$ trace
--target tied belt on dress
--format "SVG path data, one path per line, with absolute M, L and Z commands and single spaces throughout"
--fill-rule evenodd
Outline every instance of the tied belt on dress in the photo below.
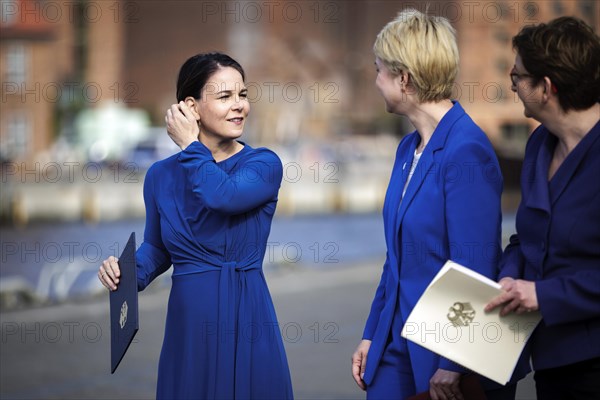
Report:
M 246 272 L 252 270 L 258 270 L 262 268 L 261 262 L 254 261 L 253 263 L 241 264 L 235 261 L 222 262 L 220 266 L 207 264 L 190 264 L 178 265 L 174 276 L 213 271 L 220 271 L 218 303 L 218 314 L 217 329 L 218 337 L 216 382 L 214 382 L 214 398 L 244 398 L 249 388 L 247 382 L 241 382 L 251 369 L 251 338 L 244 338 L 242 331 L 250 326 L 252 313 L 248 308 L 250 304 L 247 291 Z M 235 300 L 239 296 L 239 308 L 236 313 Z M 236 277 L 239 273 L 239 294 Z M 230 378 L 235 376 L 235 382 L 231 382 Z M 237 326 L 237 332 L 233 329 Z

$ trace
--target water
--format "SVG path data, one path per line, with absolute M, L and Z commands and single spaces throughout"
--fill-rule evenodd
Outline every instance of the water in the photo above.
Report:
M 130 219 L 92 225 L 81 223 L 33 224 L 24 229 L 5 227 L 0 228 L 1 243 L 0 293 L 3 307 L 14 307 L 34 302 L 61 301 L 100 294 L 104 290 L 97 279 L 97 271 L 101 261 L 112 255 L 119 256 L 131 231 L 135 232 L 138 244 L 143 240 L 144 219 Z M 263 268 L 341 268 L 384 258 L 386 252 L 383 231 L 383 221 L 380 213 L 368 214 L 346 214 L 303 216 L 296 217 L 276 216 L 273 222 Z M 504 244 L 514 229 L 514 215 L 506 215 L 503 222 Z M 168 284 L 169 271 L 156 284 Z
M 35 224 L 23 229 L 7 227 L 0 228 L 2 244 L 2 266 L 0 270 L 0 292 L 25 293 L 42 301 L 58 301 L 98 294 L 103 290 L 96 277 L 100 262 L 112 255 L 118 257 L 131 231 L 135 232 L 138 244 L 143 240 L 144 219 L 133 219 L 91 225 L 80 223 Z M 264 262 L 265 268 L 283 267 L 334 268 L 351 265 L 375 258 L 381 258 L 385 253 L 381 214 L 361 215 L 328 215 L 293 217 L 276 217 L 273 223 Z

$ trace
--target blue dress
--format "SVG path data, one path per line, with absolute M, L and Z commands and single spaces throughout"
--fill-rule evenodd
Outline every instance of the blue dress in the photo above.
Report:
M 146 224 L 143 242 L 137 252 L 138 289 L 142 290 L 155 278 L 173 265 L 172 287 L 169 299 L 164 340 L 159 363 L 157 393 L 157 399 L 291 399 L 293 395 L 287 360 L 273 305 L 262 270 L 262 263 L 282 177 L 282 165 L 277 155 L 265 148 L 254 149 L 247 145 L 238 153 L 221 162 L 215 162 L 210 151 L 201 142 L 194 142 L 183 151 L 155 164 L 148 170 L 144 184 L 144 197 L 146 208 Z

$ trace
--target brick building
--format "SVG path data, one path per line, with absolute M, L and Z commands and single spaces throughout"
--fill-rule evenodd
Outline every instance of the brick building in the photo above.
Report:
M 195 53 L 216 50 L 228 52 L 245 66 L 253 109 L 247 132 L 255 141 L 286 143 L 304 136 L 326 141 L 335 135 L 369 134 L 387 132 L 400 134 L 410 129 L 405 120 L 388 115 L 375 88 L 372 46 L 376 33 L 403 8 L 411 6 L 425 12 L 426 4 L 415 1 L 232 1 L 84 1 L 2 0 L 0 51 L 2 83 L 1 146 L 0 152 L 2 160 L 29 159 L 50 146 L 57 136 L 72 134 L 72 120 L 80 109 L 114 103 L 147 110 L 155 125 L 162 125 L 165 110 L 174 101 L 176 74 L 184 60 Z M 433 1 L 428 5 L 430 13 L 447 17 L 457 29 L 462 62 L 455 95 L 490 137 L 501 155 L 519 158 L 526 138 L 535 122 L 523 117 L 522 107 L 509 89 L 508 73 L 514 61 L 510 40 L 522 25 L 546 21 L 560 15 L 579 15 L 598 30 L 600 22 L 598 3 L 593 0 L 499 1 Z
M 4 161 L 13 160 L 32 160 L 51 146 L 59 135 L 72 135 L 72 122 L 78 111 L 88 107 L 95 107 L 108 101 L 120 101 L 126 88 L 122 87 L 121 79 L 123 47 L 122 19 L 117 15 L 117 2 L 15 0 L 11 1 L 1 0 L 0 5 L 0 41 L 2 92 L 0 124 L 0 159 Z

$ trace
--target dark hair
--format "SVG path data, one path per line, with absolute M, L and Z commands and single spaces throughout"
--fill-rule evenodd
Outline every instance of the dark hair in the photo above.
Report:
M 584 110 L 589 108 L 599 101 L 600 85 L 600 39 L 587 24 L 578 18 L 570 17 L 560 17 L 548 23 L 524 27 L 512 40 L 513 47 L 521 57 L 524 67 L 538 82 L 545 77 L 549 77 L 556 89 L 560 105 L 564 111 L 573 110 Z
M 227 55 L 216 52 L 211 53 L 202 53 L 191 57 L 183 64 L 179 72 L 177 83 L 177 88 L 176 93 L 177 101 L 181 101 L 190 96 L 196 99 L 200 99 L 202 90 L 211 76 L 222 67 L 230 67 L 236 69 L 241 75 L 245 82 L 245 74 L 243 69 L 239 63 Z

